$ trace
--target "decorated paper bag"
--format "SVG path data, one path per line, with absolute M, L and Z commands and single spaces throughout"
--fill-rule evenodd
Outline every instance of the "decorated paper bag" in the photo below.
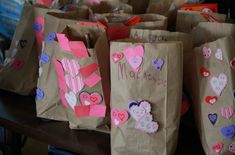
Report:
M 132 28 L 147 29 L 166 29 L 167 27 L 167 19 L 165 16 L 154 14 L 143 14 L 137 15 L 125 14 L 107 13 L 105 14 L 95 14 L 95 17 L 100 21 L 111 24 L 118 24 L 122 25 L 129 26 Z
M 235 37 L 235 25 L 233 24 L 225 23 L 221 23 L 201 22 L 203 23 L 199 23 L 191 32 L 192 35 L 194 39 L 194 46 L 199 46 L 204 43 L 214 41 L 220 38 L 228 36 L 232 36 Z
M 235 134 L 234 115 L 233 117 L 234 109 L 234 85 L 235 65 L 235 52 L 234 54 L 235 47 L 235 43 L 231 36 L 230 37 L 222 38 L 215 41 L 204 44 L 199 47 L 195 48 L 194 53 L 191 58 L 191 65 L 189 64 L 188 70 L 191 71 L 191 75 L 193 79 L 192 86 L 191 94 L 192 100 L 194 104 L 194 109 L 195 117 L 198 129 L 203 147 L 207 155 L 214 155 L 218 154 L 225 155 L 231 155 L 235 153 Z
M 177 14 L 176 29 L 176 30 L 180 32 L 184 32 L 188 33 L 200 22 L 217 22 L 221 23 L 225 22 L 226 15 L 222 14 L 214 13 L 203 13 L 195 11 L 190 11 L 178 10 Z
M 105 51 L 97 51 L 100 50 L 96 48 L 97 41 L 102 34 L 105 36 L 104 29 L 98 26 L 81 26 L 77 24 L 75 25 L 69 25 L 63 32 L 66 34 L 57 34 L 58 43 L 54 44 L 55 48 L 58 52 L 55 58 L 54 63 L 57 69 L 57 74 L 59 85 L 60 98 L 66 109 L 67 114 L 71 129 L 86 129 L 102 131 L 107 131 L 106 125 L 107 123 L 105 119 L 106 113 L 106 107 L 108 104 L 105 99 L 104 92 L 105 89 L 101 87 L 103 83 L 102 81 L 104 76 L 100 72 L 103 67 L 99 65 L 99 62 L 96 55 L 101 52 L 105 55 Z M 88 50 L 83 42 L 86 38 L 87 33 L 89 35 L 90 41 L 90 47 Z M 108 41 L 103 42 L 103 46 L 108 47 Z M 109 51 L 108 48 L 105 50 Z M 106 65 L 106 69 L 108 69 Z
M 183 50 L 181 42 L 149 43 L 121 42 L 111 42 L 110 48 L 111 62 L 111 118 L 112 122 L 111 133 L 111 149 L 113 155 L 140 155 L 144 154 L 153 155 L 173 155 L 177 145 L 178 131 L 180 119 L 182 83 L 182 68 Z
M 37 75 L 38 63 L 37 48 L 33 26 L 34 17 L 33 14 L 33 6 L 29 5 L 24 5 L 24 6 L 20 20 L 16 28 L 15 32 L 10 48 L 6 53 L 6 58 L 4 63 L 4 67 L 1 68 L 0 73 L 0 89 L 11 91 L 23 95 L 29 95 L 33 91 L 36 86 L 37 79 L 38 73 Z
M 57 74 L 55 68 L 53 64 L 52 57 L 56 56 L 56 51 L 53 44 L 56 37 L 56 32 L 62 32 L 68 24 L 74 24 L 78 22 L 78 18 L 80 14 L 79 12 L 68 12 L 64 13 L 54 12 L 50 12 L 45 15 L 45 22 L 43 47 L 40 59 L 39 77 L 37 87 L 37 95 L 36 99 L 37 111 L 37 116 L 43 118 L 64 121 L 68 121 L 67 116 L 65 108 L 60 100 L 58 88 Z M 83 14 L 80 15 L 83 17 Z

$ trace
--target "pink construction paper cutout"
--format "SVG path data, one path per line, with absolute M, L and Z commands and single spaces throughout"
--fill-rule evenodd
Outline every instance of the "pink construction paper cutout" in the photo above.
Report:
M 69 45 L 69 41 L 67 37 L 66 38 L 65 34 L 61 34 L 57 33 L 56 35 L 59 43 L 60 48 L 63 50 L 67 51 L 71 51 L 71 49 Z
M 91 106 L 90 107 L 90 111 L 89 115 L 95 117 L 105 117 L 106 111 L 106 106 L 102 105 L 93 105 Z
M 80 68 L 79 72 L 81 73 L 84 78 L 85 76 L 85 78 L 89 76 L 94 72 L 99 69 L 98 65 L 96 63 L 92 63 L 92 64 L 87 65 L 81 68 Z
M 36 0 L 36 4 L 39 4 L 44 5 L 48 7 L 51 5 L 52 1 L 53 0 Z
M 79 22 L 80 25 L 85 26 L 99 26 L 105 29 L 107 28 L 105 25 L 100 22 Z
M 56 59 L 54 57 L 53 61 L 57 72 L 58 80 L 58 82 L 59 88 L 65 92 L 66 93 L 68 91 L 67 88 L 64 75 L 62 64 Z
M 79 58 L 85 58 L 89 57 L 87 49 L 85 45 L 82 41 L 69 41 L 69 45 L 71 50 L 74 57 Z
M 44 34 L 43 35 L 44 29 L 44 18 L 40 16 L 41 17 L 36 17 L 34 21 L 35 25 L 36 23 L 41 25 L 41 30 L 38 32 L 35 31 L 37 41 L 38 45 L 38 49 L 39 55 L 40 55 L 42 47 L 43 36 Z
M 68 104 L 66 100 L 64 95 L 65 95 L 63 91 L 61 89 L 60 91 L 60 95 L 59 93 L 60 97 L 60 98 L 62 102 L 65 107 L 68 107 Z
M 79 117 L 84 117 L 89 116 L 90 110 L 90 106 L 75 106 L 74 108 L 76 116 Z
M 84 80 L 84 83 L 91 88 L 97 84 L 101 79 L 101 77 L 95 73 L 91 75 L 91 76 Z
M 106 111 L 106 107 L 103 105 L 91 105 L 87 106 L 76 106 L 74 107 L 76 116 L 79 117 L 90 117 L 88 116 L 93 117 L 105 117 Z
M 132 47 L 128 47 L 124 49 L 124 52 L 126 60 L 127 60 L 131 67 L 134 72 L 138 72 L 140 68 L 141 63 L 142 64 L 144 53 L 144 49 L 142 45 L 137 45 L 139 46 Z

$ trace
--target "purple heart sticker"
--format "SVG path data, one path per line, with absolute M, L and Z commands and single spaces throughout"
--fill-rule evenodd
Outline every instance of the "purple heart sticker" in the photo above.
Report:
M 38 88 L 36 90 L 36 100 L 42 100 L 44 97 L 44 91 L 42 89 Z
M 231 125 L 221 128 L 221 131 L 222 135 L 229 139 L 232 139 L 234 137 L 235 133 L 235 126 L 234 125 Z
M 24 48 L 27 44 L 27 40 L 19 40 L 18 45 L 19 46 L 22 48 Z
M 216 113 L 211 113 L 207 115 L 209 116 L 208 117 L 210 121 L 214 126 L 216 122 L 218 117 Z
M 164 63 L 164 60 L 160 59 L 155 59 L 157 60 L 153 60 L 152 63 L 153 67 L 158 71 L 161 71 L 162 68 Z
M 50 61 L 50 57 L 46 52 L 42 52 L 41 56 L 41 60 L 42 64 L 45 64 L 49 62 Z
M 56 33 L 54 32 L 52 32 L 48 34 L 45 38 L 45 40 L 49 43 L 53 43 L 55 38 L 56 38 Z

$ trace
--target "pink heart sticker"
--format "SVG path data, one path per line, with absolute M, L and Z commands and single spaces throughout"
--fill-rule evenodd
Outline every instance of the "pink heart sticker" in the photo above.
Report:
M 129 109 L 128 109 L 132 117 L 137 121 L 139 121 L 145 114 L 150 113 L 151 109 L 150 103 L 144 100 L 138 103 L 137 101 L 133 100 L 131 101 L 130 101 L 128 105 Z
M 144 50 L 143 46 L 139 45 L 138 46 L 125 48 L 124 51 L 125 56 L 127 61 L 130 65 L 132 69 L 134 72 L 138 72 L 140 68 L 140 66 L 142 63 L 144 54 Z
M 235 153 L 235 141 L 229 145 L 229 151 L 233 153 Z
M 211 55 L 212 52 L 210 48 L 205 47 L 204 46 L 202 50 L 203 54 L 203 55 L 205 59 L 209 59 Z
M 116 63 L 120 61 L 123 57 L 124 56 L 123 53 L 119 52 L 121 53 L 112 53 L 112 59 L 114 63 Z
M 216 153 L 220 153 L 223 147 L 223 143 L 221 142 L 217 142 L 219 143 L 215 143 L 212 147 L 212 150 Z
M 65 80 L 67 85 L 75 94 L 82 90 L 84 86 L 84 82 L 82 78 L 79 76 L 74 76 L 76 77 L 71 76 L 68 74 L 66 75 L 65 76 Z
M 102 102 L 102 98 L 100 94 L 96 92 L 90 94 L 87 92 L 83 92 L 81 93 L 80 94 L 80 100 L 82 105 L 88 105 L 86 106 L 91 105 L 93 105 L 98 104 Z
M 69 60 L 67 58 L 63 58 L 61 61 L 63 67 L 65 71 L 69 74 L 74 77 L 79 73 L 80 66 L 76 60 L 75 59 Z
M 233 116 L 234 110 L 232 107 L 223 107 L 225 108 L 221 108 L 221 114 L 224 118 L 229 119 Z
M 117 128 L 121 125 L 125 123 L 128 119 L 128 114 L 126 110 L 120 110 L 112 109 L 111 112 L 111 118 L 112 124 L 113 124 L 115 128 Z

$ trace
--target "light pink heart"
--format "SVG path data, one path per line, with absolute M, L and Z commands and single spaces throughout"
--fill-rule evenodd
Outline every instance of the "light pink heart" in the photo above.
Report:
M 224 118 L 229 119 L 233 116 L 234 110 L 232 107 L 225 107 L 221 109 L 221 114 Z
M 100 94 L 96 92 L 90 94 L 87 92 L 82 92 L 80 95 L 80 100 L 83 106 L 84 105 L 88 105 L 86 106 L 91 105 L 93 105 L 98 104 L 102 102 L 102 98 Z
M 138 72 L 140 68 L 141 63 L 142 64 L 144 53 L 144 49 L 142 45 L 138 45 L 134 47 L 128 47 L 124 49 L 124 54 L 127 61 L 129 63 L 131 67 L 134 72 Z
M 211 49 L 206 47 L 203 47 L 202 51 L 203 53 L 203 55 L 205 59 L 209 59 L 211 57 L 211 53 L 212 53 Z
M 63 68 L 65 71 L 66 72 L 70 75 L 74 77 L 79 73 L 80 66 L 76 60 L 75 59 L 69 60 L 67 58 L 63 58 L 61 61 Z
M 112 109 L 111 112 L 111 119 L 112 123 L 116 128 L 125 123 L 128 119 L 128 114 L 126 110 L 120 110 Z
M 79 76 L 77 76 L 73 77 L 68 74 L 66 75 L 65 76 L 65 80 L 67 85 L 75 94 L 82 90 L 84 86 L 84 82 L 82 78 Z

